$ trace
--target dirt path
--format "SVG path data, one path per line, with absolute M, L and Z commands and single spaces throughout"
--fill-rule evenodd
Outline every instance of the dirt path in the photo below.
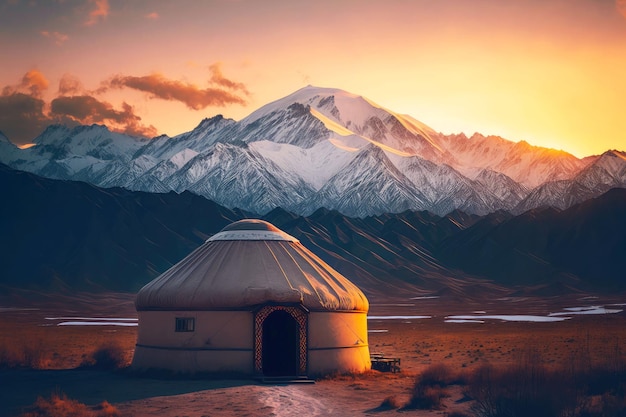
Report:
M 214 390 L 208 390 L 179 395 L 155 397 L 124 402 L 115 404 L 121 415 L 131 415 L 135 417 L 153 416 L 157 415 L 163 417 L 197 417 L 262 416 L 287 417 L 347 415 L 343 412 L 339 413 L 322 400 L 309 393 L 301 386 L 266 386 L 248 385 Z
M 299 385 L 290 385 L 287 386 L 256 387 L 259 391 L 258 395 L 264 405 L 272 410 L 268 415 L 276 417 L 290 417 L 317 416 L 346 415 L 345 412 L 338 413 L 339 410 L 334 410 L 328 401 L 324 401 L 311 395 L 304 391 L 303 386 Z

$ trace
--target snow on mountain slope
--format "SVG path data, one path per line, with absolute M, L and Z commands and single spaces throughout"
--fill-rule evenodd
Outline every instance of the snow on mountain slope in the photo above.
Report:
M 484 169 L 474 178 L 474 182 L 478 184 L 482 191 L 489 193 L 502 203 L 498 207 L 506 210 L 510 210 L 518 204 L 528 195 L 529 191 L 522 185 L 504 174 L 494 171 L 488 169 Z
M 146 158 L 155 162 L 150 166 L 144 165 L 144 171 L 138 170 L 133 177 L 125 186 L 131 190 L 151 192 L 152 190 L 151 184 L 154 183 L 156 192 L 165 192 L 173 190 L 164 184 L 168 179 L 174 175 L 186 164 L 200 154 L 192 149 L 185 148 L 168 159 L 159 161 L 153 157 L 144 154 L 138 158 Z
M 598 188 L 603 185 L 610 188 L 617 187 L 626 187 L 626 152 L 612 150 L 606 152 L 579 173 L 574 180 L 590 189 Z
M 99 159 L 106 160 L 116 159 L 124 161 L 130 161 L 136 151 L 147 143 L 147 139 L 139 139 L 126 135 L 109 131 L 105 126 L 99 125 L 93 125 L 89 126 L 80 126 L 70 129 L 63 127 L 55 127 L 47 129 L 45 132 L 34 140 L 36 145 L 27 150 L 35 151 L 40 147 L 50 147 L 54 146 L 58 149 L 62 149 L 68 154 L 82 156 L 91 156 Z
M 585 162 L 566 152 L 533 146 L 523 141 L 515 143 L 496 136 L 486 136 L 475 134 L 469 138 L 462 134 L 444 137 L 443 142 L 448 152 L 454 156 L 453 166 L 465 175 L 472 177 L 483 170 L 487 169 L 502 173 L 528 188 L 533 188 L 547 181 L 566 179 L 570 179 L 585 166 Z
M 13 154 L 13 160 L 8 164 L 15 168 L 58 179 L 78 179 L 72 176 L 89 165 L 105 162 L 119 162 L 123 164 L 129 164 L 136 152 L 146 144 L 147 139 L 137 138 L 109 131 L 106 127 L 101 125 L 79 126 L 72 128 L 59 125 L 51 125 L 33 141 L 36 145 Z
M 290 175 L 275 164 L 250 148 L 217 143 L 211 150 L 196 157 L 184 166 L 181 170 L 164 182 L 168 186 L 175 190 L 189 190 L 231 208 L 235 207 L 261 214 L 269 211 L 276 207 L 281 207 L 291 210 L 315 191 L 300 179 Z
M 285 143 L 298 146 L 304 148 L 309 148 L 314 146 L 321 141 L 328 139 L 332 132 L 327 129 L 318 119 L 311 115 L 309 107 L 301 103 L 293 103 L 286 108 L 272 112 L 257 119 L 250 123 L 245 119 L 242 120 L 237 128 L 233 133 L 235 138 L 246 143 L 262 140 L 267 140 L 278 143 Z
M 488 188 L 477 184 L 449 166 L 436 164 L 418 157 L 403 158 L 392 154 L 388 157 L 395 165 L 412 183 L 423 194 L 428 198 L 430 211 L 439 215 L 444 215 L 456 209 L 483 215 L 494 211 L 508 203 L 490 192 Z
M 298 108 L 308 117 L 316 118 L 321 122 L 326 131 L 324 138 L 329 138 L 328 130 L 340 136 L 361 136 L 364 141 L 372 143 L 390 152 L 396 152 L 406 155 L 418 155 L 431 159 L 441 159 L 442 150 L 431 135 L 426 134 L 427 128 L 421 124 L 384 108 L 360 96 L 338 89 L 307 86 L 288 96 L 262 107 L 241 121 L 243 126 L 254 126 L 268 123 L 268 119 L 283 112 L 285 108 Z M 312 146 L 322 138 L 303 144 L 302 138 L 291 136 L 287 137 L 279 136 L 272 139 L 266 134 L 260 138 L 308 147 Z
M 352 145 L 361 148 L 369 143 L 370 143 L 388 152 L 394 153 L 406 157 L 413 155 L 410 153 L 398 150 L 362 135 L 358 135 L 355 133 L 333 121 L 314 109 L 310 109 L 311 114 L 323 123 L 326 127 L 339 135 L 343 138 L 351 138 Z M 342 145 L 347 140 L 343 139 L 335 138 L 335 141 L 341 141 Z M 347 143 L 343 146 L 349 146 Z
M 249 148 L 271 161 L 286 172 L 298 177 L 304 182 L 308 183 L 313 189 L 318 190 L 336 173 L 350 162 L 354 157 L 354 150 L 350 151 L 343 147 L 337 146 L 335 141 L 329 139 L 308 149 L 286 144 L 281 144 L 268 141 L 261 141 L 250 143 Z
M 354 159 L 332 177 L 328 181 L 309 201 L 299 207 L 299 212 L 309 214 L 321 207 L 337 210 L 350 216 L 363 217 L 374 214 L 379 214 L 387 212 L 401 212 L 407 210 L 425 210 L 429 208 L 428 200 L 392 163 L 383 150 L 373 145 L 369 145 L 357 153 Z
M 43 167 L 41 169 L 38 174 L 49 178 L 62 179 L 66 179 L 72 177 L 82 170 L 88 167 L 98 163 L 100 159 L 89 155 L 85 156 L 71 155 L 66 158 L 52 161 L 50 161 Z
M 574 204 L 578 199 L 572 189 L 576 184 L 569 180 L 562 180 L 545 183 L 541 186 L 536 188 L 530 192 L 528 196 L 511 211 L 516 214 L 520 214 L 532 209 L 540 207 L 553 207 L 562 210 L 567 208 Z M 590 190 L 584 190 L 585 195 Z
M 550 206 L 562 209 L 567 209 L 573 205 L 598 196 L 613 188 L 626 188 L 626 153 L 618 151 L 607 151 L 598 158 L 592 160 L 590 164 L 570 180 L 552 181 L 545 183 L 535 189 L 513 210 L 516 214 L 541 206 Z
M 150 140 L 134 157 L 146 154 L 162 160 L 168 159 L 186 149 L 189 149 L 199 153 L 204 151 L 210 147 L 220 139 L 220 132 L 236 124 L 234 120 L 224 118 L 221 114 L 210 118 L 205 118 L 191 131 L 175 136 L 171 138 L 165 135 Z
M 457 209 L 474 214 L 483 214 L 501 209 L 518 211 L 545 205 L 562 208 L 612 187 L 626 187 L 625 153 L 615 151 L 582 159 L 566 153 L 491 136 L 444 135 L 411 117 L 393 112 L 363 97 L 338 89 L 308 86 L 260 108 L 239 122 L 220 116 L 204 119 L 191 131 L 172 137 L 160 136 L 150 140 L 121 135 L 97 125 L 76 127 L 50 126 L 34 141 L 36 145 L 28 149 L 18 149 L 0 135 L 0 161 L 12 167 L 54 178 L 85 181 L 104 187 L 118 186 L 151 192 L 190 191 L 203 195 L 229 207 L 238 207 L 260 214 L 279 206 L 305 215 L 320 207 L 339 210 L 347 214 L 361 216 L 412 209 L 444 214 Z

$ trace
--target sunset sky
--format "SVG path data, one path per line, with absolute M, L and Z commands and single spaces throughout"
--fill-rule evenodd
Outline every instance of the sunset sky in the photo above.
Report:
M 114 130 L 152 137 L 159 134 L 176 135 L 193 129 L 203 118 L 219 114 L 239 120 L 259 107 L 309 84 L 339 88 L 362 95 L 395 112 L 408 114 L 443 133 L 494 134 L 516 141 L 565 150 L 581 157 L 611 149 L 626 150 L 626 0 L 315 0 L 187 0 L 169 1 L 147 0 L 122 1 L 110 0 L 0 0 L 0 130 L 16 144 L 28 143 L 50 123 L 79 124 L 104 123 Z

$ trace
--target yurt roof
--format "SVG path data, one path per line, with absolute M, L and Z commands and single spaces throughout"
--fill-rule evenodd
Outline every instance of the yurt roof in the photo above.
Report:
M 136 310 L 194 310 L 239 309 L 270 303 L 299 303 L 313 311 L 367 311 L 369 306 L 366 298 L 360 289 L 302 245 L 297 239 L 265 221 L 248 219 L 239 221 L 227 226 L 178 263 L 142 288 L 136 296 Z

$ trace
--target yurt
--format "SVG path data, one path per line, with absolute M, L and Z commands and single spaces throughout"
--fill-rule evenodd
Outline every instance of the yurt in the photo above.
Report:
M 142 288 L 137 295 L 135 302 L 139 320 L 138 337 L 132 367 L 139 370 L 157 369 L 183 373 L 222 373 L 261 376 L 315 376 L 336 372 L 361 372 L 370 368 L 367 328 L 368 301 L 360 289 L 303 246 L 297 239 L 265 221 L 248 219 L 230 224 L 178 263 Z

